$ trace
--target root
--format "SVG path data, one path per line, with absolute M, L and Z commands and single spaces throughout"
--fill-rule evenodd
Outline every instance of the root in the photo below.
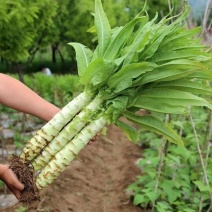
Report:
M 18 156 L 13 155 L 9 160 L 10 164 L 10 169 L 14 172 L 21 183 L 24 184 L 24 189 L 21 193 L 20 197 L 19 202 L 24 204 L 27 205 L 31 204 L 33 202 L 40 200 L 39 197 L 39 193 L 37 188 L 35 182 L 34 170 L 32 166 L 29 165 L 24 163 Z

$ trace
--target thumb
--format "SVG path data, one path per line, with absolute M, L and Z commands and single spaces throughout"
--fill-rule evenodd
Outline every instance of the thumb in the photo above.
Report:
M 10 169 L 8 170 L 10 177 L 11 175 L 11 179 L 13 186 L 14 187 L 19 190 L 20 190 L 20 191 L 24 189 L 24 184 L 21 183 L 18 179 L 14 172 Z

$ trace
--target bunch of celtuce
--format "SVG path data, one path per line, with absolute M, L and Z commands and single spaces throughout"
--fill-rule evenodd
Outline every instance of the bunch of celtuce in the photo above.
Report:
M 206 86 L 202 81 L 211 79 L 211 55 L 201 43 L 201 39 L 194 38 L 200 31 L 199 27 L 189 30 L 182 24 L 189 12 L 189 7 L 185 7 L 183 13 L 176 17 L 166 17 L 156 23 L 157 16 L 151 21 L 146 13 L 142 17 L 143 11 L 132 20 L 124 26 L 116 27 L 112 30 L 100 0 L 95 0 L 95 6 L 94 21 L 98 44 L 94 51 L 79 43 L 69 43 L 75 48 L 78 65 L 78 72 L 81 84 L 85 87 L 85 91 L 70 102 L 25 145 L 20 157 L 26 164 L 32 164 L 35 170 L 40 172 L 36 179 L 36 187 L 41 190 L 54 181 L 93 137 L 107 125 L 115 124 L 125 132 L 130 140 L 135 141 L 139 139 L 139 128 L 150 130 L 165 136 L 168 140 L 177 144 L 183 144 L 181 138 L 171 127 L 152 115 L 139 116 L 136 112 L 142 109 L 161 113 L 178 114 L 188 113 L 187 108 L 191 106 L 202 106 L 212 108 L 211 104 L 204 98 L 198 95 L 212 95 L 212 89 Z M 120 117 L 124 117 L 132 123 L 120 121 Z

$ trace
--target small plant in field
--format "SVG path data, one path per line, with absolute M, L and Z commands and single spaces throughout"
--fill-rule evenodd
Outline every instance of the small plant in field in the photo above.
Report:
M 194 133 L 189 119 L 188 118 L 181 120 L 183 117 L 176 116 L 178 117 L 172 117 L 171 123 L 174 124 L 176 129 L 179 128 L 179 132 L 183 128 L 183 135 L 185 143 L 185 146 L 168 145 L 168 143 L 151 133 L 142 133 L 140 140 L 141 144 L 145 144 L 146 147 L 143 152 L 143 158 L 140 159 L 137 165 L 141 170 L 142 175 L 138 176 L 136 182 L 135 182 L 129 186 L 128 190 L 133 192 L 133 201 L 135 205 L 138 205 L 143 208 L 148 208 L 158 212 L 169 211 L 187 212 L 206 211 L 210 211 L 211 201 L 210 195 L 212 191 L 212 188 L 205 183 L 203 170 L 201 166 L 200 159 L 196 146 Z M 195 124 L 198 130 L 197 132 L 202 152 L 204 156 L 207 154 L 208 145 L 206 145 L 206 136 L 208 132 L 208 114 L 206 110 L 202 109 L 197 109 L 192 112 L 195 122 Z M 208 152 L 209 161 L 204 160 L 207 165 L 207 176 L 210 185 L 212 182 L 212 172 L 210 168 L 212 165 L 211 152 Z M 161 157 L 161 149 L 162 151 L 163 157 Z
M 166 17 L 156 23 L 157 15 L 150 21 L 148 15 L 143 11 L 124 26 L 116 27 L 112 30 L 100 0 L 95 0 L 94 29 L 97 35 L 98 43 L 94 51 L 79 43 L 69 43 L 76 51 L 79 78 L 84 90 L 70 102 L 32 137 L 25 145 L 19 157 L 14 158 L 11 168 L 17 172 L 15 164 L 22 164 L 30 172 L 31 164 L 34 170 L 39 172 L 35 180 L 35 188 L 30 187 L 26 189 L 43 189 L 54 181 L 96 134 L 110 124 L 115 124 L 123 130 L 131 141 L 139 140 L 140 129 L 145 129 L 160 134 L 173 143 L 183 145 L 182 139 L 172 127 L 158 118 L 152 113 L 151 115 L 139 116 L 136 112 L 143 109 L 164 114 L 186 114 L 188 106 L 204 106 L 212 110 L 212 105 L 203 97 L 199 94 L 212 95 L 212 88 L 194 79 L 207 79 L 211 77 L 210 69 L 212 56 L 201 43 L 199 39 L 192 38 L 201 30 L 197 28 L 188 30 L 182 25 L 182 21 L 187 17 L 189 11 L 188 6 L 177 18 L 171 17 Z M 26 200 L 23 191 L 21 201 L 30 201 L 37 198 L 36 194 Z M 120 117 L 125 117 L 130 122 L 122 122 Z M 23 184 L 27 182 L 26 178 L 21 180 Z
M 15 212 L 26 212 L 27 210 L 28 209 L 22 206 L 20 208 L 19 206 L 16 210 L 15 208 Z
M 20 133 L 15 133 L 13 137 L 13 140 L 14 144 L 17 149 L 22 149 L 24 145 L 24 142 L 22 141 L 30 139 L 31 136 L 28 136 L 24 135 L 24 136 Z
M 3 188 L 5 184 L 0 180 L 0 189 L 2 189 Z
M 21 140 L 21 135 L 19 133 L 15 133 L 14 137 L 13 135 L 14 142 L 14 146 L 15 144 L 16 148 L 21 149 L 23 148 L 23 143 L 21 142 L 22 138 Z

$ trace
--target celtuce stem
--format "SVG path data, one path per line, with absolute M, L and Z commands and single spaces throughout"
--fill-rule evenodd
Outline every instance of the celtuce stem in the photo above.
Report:
M 101 117 L 93 121 L 82 129 L 75 137 L 75 138 L 62 148 L 62 150 L 57 153 L 54 157 L 45 167 L 38 176 L 36 180 L 36 185 L 38 189 L 42 189 L 46 187 L 54 181 L 65 169 L 70 163 L 78 154 L 99 131 L 105 126 L 107 122 L 105 118 L 102 115 Z
M 67 124 L 65 128 L 44 148 L 40 155 L 33 160 L 32 164 L 34 168 L 34 170 L 38 170 L 43 168 L 54 156 L 54 155 L 62 149 L 79 131 L 86 125 L 89 120 L 93 116 L 100 106 L 102 102 L 102 99 L 98 98 L 96 98 L 91 102 L 77 115 L 73 119 L 69 124 Z
M 83 92 L 76 97 L 71 101 L 59 112 L 46 124 L 39 130 L 37 131 L 36 135 L 29 140 L 24 147 L 20 156 L 21 159 L 26 163 L 30 163 L 41 151 L 58 133 L 81 109 L 82 108 L 90 102 L 92 96 L 85 92 Z

